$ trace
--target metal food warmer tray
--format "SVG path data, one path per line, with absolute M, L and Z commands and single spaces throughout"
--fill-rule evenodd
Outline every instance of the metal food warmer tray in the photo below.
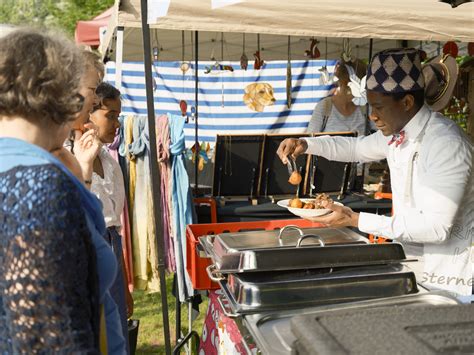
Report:
M 282 310 L 264 313 L 254 314 L 250 314 L 242 317 L 239 329 L 242 332 L 246 342 L 255 344 L 262 354 L 283 355 L 291 355 L 295 354 L 295 345 L 299 339 L 298 335 L 294 331 L 294 324 L 298 317 L 302 315 L 306 317 L 331 314 L 346 310 L 371 310 L 386 307 L 396 308 L 403 307 L 436 306 L 452 306 L 459 305 L 459 301 L 448 293 L 438 292 L 429 293 L 422 290 L 419 294 L 415 294 L 402 296 L 334 305 L 330 305 L 301 309 Z M 379 338 L 380 334 L 379 329 L 366 329 L 367 337 L 371 337 Z
M 287 226 L 280 230 L 227 233 L 200 237 L 200 243 L 206 253 L 214 262 L 207 270 L 211 280 L 218 282 L 234 314 L 245 314 L 258 313 L 286 308 L 300 308 L 419 293 L 414 273 L 400 263 L 408 261 L 401 245 L 397 243 L 377 244 L 368 244 L 367 239 L 347 228 L 311 228 L 301 229 L 294 226 Z

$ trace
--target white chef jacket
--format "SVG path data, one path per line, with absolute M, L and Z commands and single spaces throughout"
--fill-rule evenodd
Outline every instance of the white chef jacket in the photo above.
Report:
M 386 137 L 379 131 L 369 136 L 354 138 L 325 136 L 314 138 L 304 138 L 308 144 L 307 153 L 323 156 L 329 160 L 359 162 L 368 162 L 386 158 L 390 168 L 394 215 L 390 217 L 360 212 L 358 229 L 364 232 L 387 237 L 403 244 L 408 256 L 415 256 L 421 261 L 413 268 L 419 282 L 428 288 L 446 290 L 461 296 L 471 295 L 473 280 L 473 250 L 472 246 L 474 229 L 473 146 L 469 138 L 464 134 L 454 122 L 424 106 L 408 123 L 403 129 L 405 133 L 405 141 L 397 147 L 393 144 L 387 145 L 392 136 Z M 417 148 L 419 155 L 414 154 L 417 139 L 422 139 Z M 408 176 L 410 169 L 412 165 L 412 177 Z M 413 166 L 410 162 L 415 155 Z

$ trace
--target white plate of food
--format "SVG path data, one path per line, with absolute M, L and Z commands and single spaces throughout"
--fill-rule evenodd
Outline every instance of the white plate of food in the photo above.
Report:
M 313 198 L 304 198 L 300 199 L 298 198 L 281 200 L 276 203 L 281 207 L 287 208 L 290 212 L 304 219 L 312 220 L 316 217 L 322 216 L 332 212 L 332 210 L 324 208 L 321 205 L 322 201 L 332 201 L 327 194 L 320 194 Z M 342 204 L 338 202 L 333 202 L 334 204 L 342 206 Z

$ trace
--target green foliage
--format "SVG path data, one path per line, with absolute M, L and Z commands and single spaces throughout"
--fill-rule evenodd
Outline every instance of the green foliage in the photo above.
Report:
M 467 55 L 465 56 L 458 56 L 456 59 L 456 61 L 459 67 L 463 65 L 465 63 L 471 60 L 472 58 L 471 56 Z
M 19 25 L 30 25 L 43 26 L 49 28 L 59 28 L 73 36 L 77 21 L 91 19 L 110 7 L 114 4 L 114 0 L 17 0 L 0 0 L 0 23 Z
M 453 98 L 449 106 L 444 110 L 443 114 L 447 117 L 451 119 L 455 122 L 465 131 L 467 131 L 467 124 L 469 113 L 468 105 L 464 101 L 454 97 Z
M 135 290 L 133 293 L 134 303 L 134 313 L 132 318 L 140 320 L 139 330 L 138 334 L 137 355 L 158 354 L 165 354 L 162 314 L 161 301 L 161 295 L 158 293 L 146 293 L 142 291 Z M 171 342 L 173 348 L 176 344 L 175 330 L 176 316 L 175 298 L 171 295 L 173 275 L 168 275 L 166 278 L 169 314 Z M 208 299 L 203 296 L 203 302 L 200 306 L 200 313 L 197 319 L 193 321 L 192 328 L 201 334 L 206 314 L 208 303 Z M 187 317 L 188 313 L 187 305 L 182 305 L 181 318 L 182 331 L 185 335 L 188 331 L 187 327 L 188 323 Z

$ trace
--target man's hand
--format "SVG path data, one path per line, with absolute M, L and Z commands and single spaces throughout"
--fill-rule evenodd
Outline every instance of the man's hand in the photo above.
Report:
M 288 160 L 287 157 L 290 155 L 295 159 L 300 155 L 306 152 L 308 147 L 306 141 L 302 139 L 290 138 L 286 138 L 288 139 L 283 140 L 280 145 L 277 151 L 277 154 L 283 163 L 283 164 L 287 164 Z
M 319 217 L 312 218 L 313 222 L 321 223 L 329 227 L 345 227 L 347 226 L 358 227 L 359 214 L 353 211 L 351 208 L 335 204 L 332 202 L 326 202 L 325 207 L 323 202 L 324 207 L 333 211 L 332 213 Z

